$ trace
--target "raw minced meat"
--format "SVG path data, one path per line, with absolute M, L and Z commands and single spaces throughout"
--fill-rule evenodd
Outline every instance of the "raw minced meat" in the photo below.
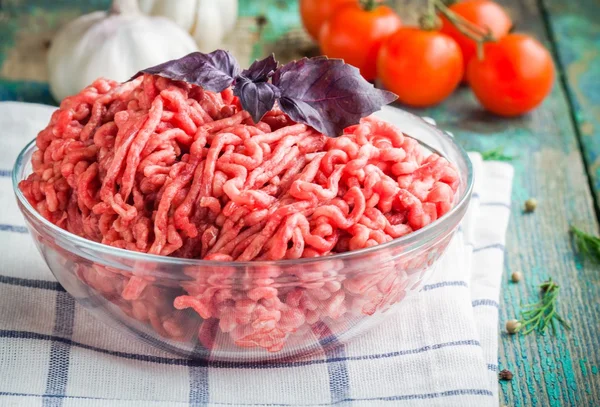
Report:
M 101 78 L 75 96 L 65 99 L 37 138 L 37 150 L 32 157 L 33 173 L 19 185 L 28 200 L 44 218 L 76 235 L 111 246 L 158 255 L 198 259 L 232 261 L 289 260 L 352 251 L 391 241 L 429 224 L 450 210 L 460 180 L 454 167 L 440 155 L 427 153 L 417 142 L 386 122 L 369 116 L 337 138 L 329 138 L 303 124 L 295 123 L 277 108 L 270 111 L 256 125 L 229 88 L 217 94 L 195 86 L 147 74 L 123 84 Z M 238 346 L 258 346 L 274 351 L 280 350 L 289 334 L 324 317 L 336 319 L 348 312 L 373 313 L 384 296 L 388 304 L 399 295 L 390 272 L 369 276 L 369 281 L 331 279 L 317 287 L 278 287 L 272 281 L 295 271 L 284 267 L 264 267 L 262 276 L 250 276 L 251 284 L 230 285 L 237 269 L 222 269 L 212 275 L 209 271 L 186 270 L 191 279 L 162 299 L 159 309 L 148 300 L 161 294 L 149 278 L 108 271 L 96 265 L 80 271 L 80 278 L 104 294 L 119 295 L 129 315 L 151 323 L 161 334 L 174 337 L 182 335 L 178 319 L 159 315 L 169 306 L 177 309 L 192 308 L 205 320 L 217 321 L 222 332 L 228 332 Z M 303 275 L 292 275 L 298 281 Z

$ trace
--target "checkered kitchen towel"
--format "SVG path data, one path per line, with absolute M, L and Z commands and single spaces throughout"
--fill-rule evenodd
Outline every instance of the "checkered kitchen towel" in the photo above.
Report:
M 0 406 L 181 406 L 338 405 L 366 406 L 389 405 L 428 406 L 498 406 L 497 362 L 498 304 L 513 170 L 504 163 L 482 162 L 478 155 L 472 155 L 477 181 L 472 203 L 466 219 L 434 276 L 418 295 L 409 298 L 400 312 L 378 327 L 341 348 L 293 363 L 274 362 L 265 364 L 245 363 L 193 362 L 159 351 L 108 328 L 88 314 L 55 280 L 35 248 L 17 208 L 11 187 L 10 172 L 17 153 L 48 121 L 52 107 L 17 103 L 0 103 Z

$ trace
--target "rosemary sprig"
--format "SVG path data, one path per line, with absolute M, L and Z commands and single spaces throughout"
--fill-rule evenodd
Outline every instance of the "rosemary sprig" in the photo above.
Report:
M 593 263 L 600 264 L 600 238 L 596 236 L 586 233 L 575 226 L 571 226 L 570 231 L 573 237 L 574 242 L 578 253 L 583 259 L 587 259 Z
M 544 335 L 546 328 L 550 325 L 554 334 L 556 331 L 556 322 L 560 323 L 565 329 L 570 330 L 570 325 L 557 313 L 556 304 L 560 287 L 550 278 L 539 286 L 542 292 L 540 301 L 525 305 L 521 313 L 522 317 L 520 321 L 522 332 L 525 336 L 535 330 Z
M 501 146 L 494 149 L 483 151 L 480 153 L 484 161 L 511 161 L 515 158 L 513 156 L 509 156 L 504 154 L 504 147 Z

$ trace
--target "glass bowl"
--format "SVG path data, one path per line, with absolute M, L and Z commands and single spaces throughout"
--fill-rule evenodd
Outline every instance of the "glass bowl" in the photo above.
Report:
M 466 212 L 473 185 L 472 167 L 468 156 L 452 137 L 416 116 L 395 108 L 386 107 L 375 115 L 394 124 L 428 149 L 445 157 L 458 168 L 460 182 L 453 209 L 436 221 L 417 231 L 387 243 L 364 249 L 325 257 L 278 261 L 226 262 L 184 259 L 143 254 L 103 245 L 74 235 L 45 220 L 29 203 L 18 188 L 18 183 L 32 173 L 31 158 L 36 148 L 34 140 L 18 156 L 13 171 L 13 185 L 20 209 L 38 248 L 59 283 L 89 312 L 117 329 L 131 334 L 159 348 L 187 357 L 226 361 L 238 361 L 288 358 L 321 350 L 349 340 L 382 321 L 398 309 L 407 297 L 418 292 L 435 270 L 437 264 Z M 178 310 L 174 305 L 191 305 L 193 309 Z

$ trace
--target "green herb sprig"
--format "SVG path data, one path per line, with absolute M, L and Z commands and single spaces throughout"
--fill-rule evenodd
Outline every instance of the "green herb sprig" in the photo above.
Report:
M 556 321 L 562 325 L 565 329 L 570 330 L 570 326 L 558 313 L 556 308 L 557 298 L 561 287 L 550 278 L 539 286 L 542 292 L 540 301 L 525 305 L 521 313 L 522 317 L 520 321 L 522 333 L 526 335 L 535 330 L 540 334 L 544 334 L 547 327 L 550 325 L 554 334 L 556 333 Z
M 511 161 L 515 158 L 513 156 L 509 156 L 504 154 L 504 147 L 501 146 L 494 149 L 483 151 L 480 153 L 484 161 Z
M 584 232 L 580 229 L 574 226 L 571 226 L 570 231 L 573 237 L 574 242 L 578 253 L 583 259 L 586 259 L 596 264 L 600 264 L 600 238 L 598 237 Z

